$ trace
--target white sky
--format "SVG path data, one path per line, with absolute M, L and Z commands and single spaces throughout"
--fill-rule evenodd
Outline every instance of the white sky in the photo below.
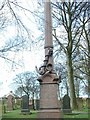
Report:
M 33 51 L 27 51 L 29 52 L 24 51 L 19 53 L 18 52 L 17 59 L 24 57 L 23 58 L 24 67 L 21 67 L 17 66 L 14 70 L 10 69 L 12 68 L 12 64 L 8 64 L 4 59 L 0 58 L 0 97 L 4 95 L 9 93 L 11 89 L 10 84 L 11 82 L 12 84 L 12 80 L 15 76 L 15 75 L 24 71 L 33 71 L 35 70 L 35 66 L 38 66 L 38 68 L 43 61 L 42 60 L 43 52 L 45 51 L 40 52 L 39 53 L 37 49 L 39 49 L 38 47 L 35 51 L 35 48 L 32 48 Z M 30 13 L 27 14 L 29 17 L 31 21 L 31 24 L 29 20 L 29 25 L 28 22 L 29 18 L 28 20 L 27 17 L 23 17 L 23 14 L 22 13 L 18 13 L 24 18 L 21 20 L 25 22 L 29 29 L 29 26 L 32 30 L 34 37 L 35 38 L 39 36 L 40 32 L 37 28 L 37 26 L 34 21 L 34 18 L 31 16 L 30 18 Z M 16 34 L 16 30 L 11 26 L 9 26 L 7 30 L 8 30 L 10 34 L 6 33 L 6 32 L 2 34 L 2 32 L 0 32 L 0 48 L 3 44 L 4 45 L 6 39 L 12 37 Z M 22 2 L 22 6 L 33 11 L 37 8 L 36 3 L 38 2 L 35 2 L 36 0 L 35 1 L 31 0 L 27 1 L 29 0 L 19 0 L 18 3 L 19 1 Z M 9 57 L 12 57 L 12 55 L 9 55 Z
M 13 70 L 11 69 L 12 68 L 12 65 L 7 63 L 4 63 L 3 59 L 0 59 L 0 67 L 1 65 L 0 74 L 1 72 L 0 78 L 0 82 L 4 82 L 3 83 L 0 88 L 0 96 L 2 96 L 4 94 L 8 94 L 12 87 L 10 87 L 11 82 L 12 84 L 12 79 L 14 78 L 16 74 L 26 71 L 35 71 L 35 66 L 38 66 L 39 68 L 40 64 L 42 63 L 42 61 L 38 54 L 37 55 L 33 52 L 29 53 L 31 52 L 25 52 L 23 53 L 24 59 L 24 67 L 22 67 L 16 66 L 18 67 Z M 41 61 L 41 63 L 39 62 Z M 11 67 L 10 69 L 10 65 Z
M 35 70 L 35 66 L 39 66 L 38 67 L 43 63 L 44 57 L 43 58 L 44 53 L 44 49 L 41 51 L 39 51 L 39 47 L 35 46 L 38 48 L 32 48 L 32 51 L 27 51 L 29 52 L 23 51 L 23 53 L 20 53 L 18 53 L 18 57 L 17 59 L 21 58 L 22 56 L 22 54 L 23 54 L 24 66 L 25 67 L 18 67 L 20 66 L 16 67 L 13 71 L 11 68 L 12 68 L 12 65 L 7 63 L 1 58 L 0 59 L 0 85 L 1 83 L 0 88 L 0 97 L 4 95 L 9 93 L 11 89 L 10 84 L 11 82 L 12 84 L 12 80 L 15 76 L 15 75 L 24 71 L 33 71 Z M 21 13 L 20 14 L 23 18 L 23 22 L 24 22 L 27 24 L 25 25 L 29 27 L 27 28 L 31 28 L 34 36 L 34 38 L 38 38 L 36 37 L 39 36 L 40 32 L 37 28 L 37 26 L 34 21 L 34 18 L 31 16 L 30 18 L 30 13 L 27 14 L 29 17 L 31 21 L 31 25 L 29 19 L 25 19 L 27 18 L 22 16 L 24 15 Z M 16 33 L 15 29 L 11 26 L 7 28 L 9 29 L 8 30 L 10 34 L 6 34 L 5 32 L 3 37 L 2 34 L 1 32 L 0 34 L 0 45 L 1 47 L 4 43 L 7 37 L 8 38 L 9 38 L 15 35 Z M 21 5 L 27 8 L 28 9 L 32 10 L 32 11 L 36 9 L 37 5 L 36 7 L 36 3 L 35 1 L 37 0 L 20 0 L 18 1 L 22 1 L 23 4 Z M 9 57 L 13 57 L 11 56 L 13 55 L 9 56 Z M 29 25 L 28 23 L 29 20 Z

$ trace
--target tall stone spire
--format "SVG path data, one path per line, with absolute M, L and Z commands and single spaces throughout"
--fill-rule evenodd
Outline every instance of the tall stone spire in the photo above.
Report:
M 40 109 L 38 113 L 38 118 L 56 118 L 60 120 L 61 117 L 62 119 L 61 108 L 60 103 L 58 99 L 58 94 L 59 80 L 58 76 L 56 74 L 53 69 L 53 49 L 52 32 L 52 27 L 51 10 L 51 4 L 50 0 L 46 0 L 44 4 L 45 6 L 44 5 L 45 13 L 45 47 L 44 45 L 45 51 L 45 57 L 44 64 L 39 68 L 38 73 L 40 74 L 40 78 L 39 76 L 38 80 L 40 83 Z

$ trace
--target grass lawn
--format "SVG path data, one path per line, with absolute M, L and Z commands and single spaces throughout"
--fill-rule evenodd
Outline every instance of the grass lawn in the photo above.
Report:
M 2 115 L 4 116 L 1 117 L 6 118 L 37 118 L 37 111 L 31 111 L 32 114 L 28 115 L 24 115 L 20 113 L 22 112 L 19 110 L 14 110 L 10 112 L 8 112 Z M 90 115 L 86 112 L 78 111 L 73 111 L 73 113 L 71 114 L 64 115 L 64 118 L 88 118 L 89 116 L 87 115 Z
M 88 114 L 86 113 L 74 113 L 72 114 L 64 115 L 64 118 L 88 118 Z
M 72 111 L 72 114 L 70 114 L 64 115 L 64 118 L 89 118 L 88 109 L 84 109 L 81 111 Z
M 2 118 L 36 118 L 37 115 L 37 111 L 31 111 L 31 114 L 27 115 L 29 114 L 26 115 L 23 115 L 20 110 L 14 110 L 10 112 L 5 112 L 7 113 L 3 114 Z

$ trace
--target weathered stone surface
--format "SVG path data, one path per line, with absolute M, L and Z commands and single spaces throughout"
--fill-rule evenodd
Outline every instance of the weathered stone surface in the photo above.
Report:
M 43 66 L 42 65 L 39 69 L 39 72 L 38 73 L 42 76 L 38 78 L 38 80 L 40 83 L 40 109 L 38 113 L 38 118 L 53 118 L 57 119 L 56 118 L 60 120 L 61 116 L 62 118 L 61 111 L 61 107 L 58 100 L 58 91 L 59 79 L 57 75 L 55 73 L 53 69 L 53 49 L 52 32 L 52 27 L 51 10 L 51 2 L 52 1 L 48 0 L 48 3 L 47 0 L 43 3 L 45 4 L 44 8 L 45 14 L 45 48 L 44 46 L 45 50 L 45 58 Z
M 1 120 L 2 116 L 2 99 L 0 97 L 0 120 Z
M 72 111 L 71 110 L 70 101 L 70 97 L 67 95 L 64 96 L 62 102 L 63 100 L 62 106 L 63 104 L 63 112 L 66 113 L 71 113 Z
M 77 103 L 79 111 L 80 110 L 82 110 L 84 106 L 83 103 L 83 99 L 81 98 L 77 98 Z
M 87 98 L 86 100 L 87 108 L 90 109 L 90 98 Z
M 36 101 L 36 110 L 39 110 L 40 108 L 40 100 L 38 98 Z
M 30 112 L 29 103 L 29 99 L 27 95 L 23 95 L 25 96 L 22 96 L 21 107 L 21 112 L 24 113 L 29 113 Z
M 38 113 L 38 118 L 62 118 L 62 115 L 60 103 L 58 99 L 58 93 L 57 95 L 58 89 L 58 81 L 54 81 L 54 74 L 48 74 L 50 75 L 46 75 L 41 78 L 43 80 L 41 80 L 42 82 L 40 84 L 40 91 L 41 89 L 40 94 L 40 109 Z
M 12 111 L 14 108 L 14 96 L 12 95 L 8 95 L 7 100 L 7 107 L 8 111 Z

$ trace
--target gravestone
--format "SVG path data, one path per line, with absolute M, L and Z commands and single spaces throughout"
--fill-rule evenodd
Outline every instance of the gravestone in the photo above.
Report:
M 21 107 L 21 112 L 24 114 L 29 114 L 30 113 L 29 102 L 29 97 L 27 95 L 23 95 L 25 96 L 22 96 Z
M 71 110 L 70 101 L 70 97 L 67 95 L 66 94 L 63 98 L 62 102 L 64 103 L 62 103 L 63 107 L 62 110 L 63 108 L 63 113 L 71 113 L 72 111 Z
M 12 111 L 14 108 L 14 99 L 13 95 L 9 94 L 11 95 L 8 95 L 7 100 L 7 107 L 8 111 Z
M 2 119 L 2 99 L 0 97 L 0 120 Z
M 39 110 L 40 108 L 40 100 L 38 99 L 36 99 L 36 110 Z
M 4 96 L 2 99 L 2 114 L 5 114 L 6 112 L 6 107 L 5 102 L 6 104 L 6 98 Z
M 86 98 L 86 105 L 89 110 L 90 108 L 90 98 Z
M 79 111 L 80 110 L 82 110 L 84 106 L 83 103 L 83 99 L 81 98 L 77 98 L 77 103 Z

